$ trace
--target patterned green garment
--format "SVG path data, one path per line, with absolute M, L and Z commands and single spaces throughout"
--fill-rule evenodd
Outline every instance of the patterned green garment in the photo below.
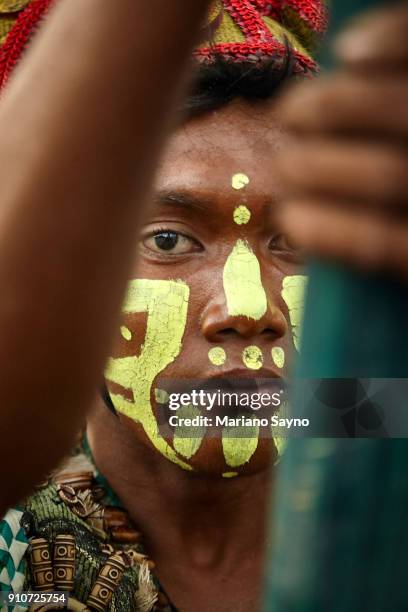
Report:
M 119 501 L 88 457 L 81 452 L 73 457 L 26 501 L 23 506 L 9 510 L 0 522 L 0 592 L 11 593 L 47 590 L 39 583 L 32 551 L 36 542 L 46 548 L 54 581 L 58 586 L 56 552 L 56 537 L 75 538 L 75 552 L 72 571 L 72 587 L 69 591 L 73 607 L 68 609 L 101 610 L 108 612 L 147 612 L 159 610 L 164 612 L 172 609 L 168 601 L 151 572 L 153 564 L 145 555 L 139 541 L 139 533 L 132 524 L 126 512 L 120 508 Z M 123 568 L 112 592 L 100 606 L 92 605 L 92 595 L 101 591 L 100 578 L 111 567 L 112 559 Z M 21 604 L 8 607 L 4 604 L 1 612 L 12 611 L 17 612 L 28 609 Z M 54 585 L 49 590 L 67 590 Z M 89 488 L 84 482 L 89 477 Z
M 23 510 L 17 508 L 8 511 L 4 518 L 0 522 L 0 591 L 7 593 L 17 593 L 23 590 L 25 580 L 26 568 L 25 556 L 28 546 L 28 540 L 25 532 L 21 525 L 21 520 L 23 516 Z

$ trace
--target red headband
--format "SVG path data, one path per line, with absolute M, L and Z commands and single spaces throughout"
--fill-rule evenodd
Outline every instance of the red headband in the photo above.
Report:
M 327 26 L 327 11 L 324 0 L 214 0 L 211 12 L 211 38 L 194 51 L 194 55 L 199 62 L 210 62 L 220 56 L 232 62 L 251 61 L 259 62 L 275 57 L 281 57 L 285 54 L 288 41 L 292 48 L 296 72 L 305 72 L 315 69 L 316 65 L 310 53 L 311 48 Z M 54 0 L 0 0 L 0 18 L 1 32 L 9 30 L 0 49 L 0 88 L 3 87 L 28 44 L 34 32 Z

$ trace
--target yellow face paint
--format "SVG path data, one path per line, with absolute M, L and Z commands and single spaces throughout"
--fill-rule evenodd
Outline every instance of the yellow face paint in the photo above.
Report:
M 175 428 L 173 442 L 173 447 L 179 454 L 187 459 L 193 457 L 200 447 L 206 432 L 206 427 L 198 426 L 194 428 L 190 427 L 179 426 Z M 201 415 L 199 408 L 192 405 L 185 406 L 181 406 L 176 413 L 179 418 L 184 418 L 193 419 L 193 418 Z M 190 434 L 187 438 L 186 434 Z M 193 437 L 190 436 L 194 433 Z
M 233 218 L 235 223 L 239 225 L 243 225 L 248 223 L 249 222 L 251 217 L 251 213 L 249 209 L 244 205 L 239 205 L 241 206 L 236 207 L 233 214 Z
M 145 339 L 139 356 L 113 358 L 109 360 L 105 375 L 107 380 L 119 384 L 125 389 L 133 392 L 134 401 L 130 401 L 118 393 L 110 395 L 116 410 L 141 424 L 148 437 L 158 451 L 168 459 L 188 470 L 192 469 L 190 465 L 181 459 L 177 453 L 160 434 L 157 422 L 152 409 L 150 395 L 154 379 L 181 353 L 181 345 L 186 323 L 189 295 L 189 287 L 181 281 L 147 280 L 135 280 L 130 282 L 123 309 L 124 313 L 137 313 L 148 312 L 147 327 Z
M 256 346 L 250 346 L 245 348 L 242 354 L 243 363 L 244 363 L 246 367 L 253 370 L 257 370 L 261 368 L 263 364 L 263 356 L 261 350 Z
M 252 319 L 259 320 L 265 313 L 267 309 L 267 297 L 262 282 L 259 262 L 256 256 L 251 249 L 246 241 L 240 239 L 236 243 L 225 264 L 223 272 L 223 282 L 229 316 L 245 316 Z
M 121 326 L 120 329 L 121 334 L 124 339 L 128 341 L 130 341 L 132 338 L 132 334 L 130 330 L 125 326 Z
M 279 368 L 283 368 L 285 363 L 285 354 L 283 348 L 279 347 L 273 347 L 271 351 L 271 353 L 272 359 L 275 365 Z
M 209 360 L 213 365 L 220 366 L 224 364 L 226 360 L 226 355 L 225 350 L 221 347 L 213 347 L 213 348 L 209 350 L 208 355 Z
M 222 436 L 222 443 L 224 456 L 226 464 L 232 468 L 236 468 L 248 463 L 258 447 L 259 426 L 254 424 L 255 425 L 242 427 L 234 427 L 224 428 Z
M 169 395 L 167 391 L 162 389 L 156 388 L 155 389 L 155 401 L 160 404 L 166 404 L 169 400 Z
M 232 180 L 232 185 L 233 189 L 239 190 L 242 189 L 249 184 L 249 177 L 245 174 L 241 173 L 237 173 L 233 175 Z
M 288 308 L 290 321 L 292 329 L 294 344 L 297 350 L 300 351 L 301 327 L 303 316 L 305 292 L 307 281 L 307 277 L 303 275 L 294 275 L 292 276 L 288 276 L 283 279 L 282 293 L 282 297 Z
M 284 452 L 287 446 L 288 438 L 279 435 L 280 432 L 278 427 L 271 426 L 272 435 L 278 454 L 278 461 Z M 279 408 L 278 416 L 281 418 L 290 418 L 290 406 L 288 402 L 284 401 Z
M 238 472 L 226 472 L 222 474 L 223 478 L 233 478 L 239 475 Z

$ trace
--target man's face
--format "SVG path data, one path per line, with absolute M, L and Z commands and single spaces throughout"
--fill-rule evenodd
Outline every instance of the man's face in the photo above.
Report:
M 250 440 L 234 438 L 226 430 L 220 438 L 208 437 L 204 426 L 194 439 L 163 438 L 159 431 L 155 399 L 160 395 L 158 379 L 204 379 L 223 376 L 254 378 L 285 377 L 298 344 L 303 292 L 305 280 L 297 253 L 277 229 L 274 214 L 276 203 L 273 164 L 274 154 L 283 138 L 270 104 L 254 107 L 241 103 L 233 103 L 218 111 L 191 120 L 171 137 L 157 177 L 151 209 L 141 234 L 138 256 L 124 307 L 122 326 L 106 374 L 108 389 L 120 419 L 133 430 L 138 438 L 184 469 L 229 477 L 262 469 L 278 456 L 279 440 L 251 434 Z

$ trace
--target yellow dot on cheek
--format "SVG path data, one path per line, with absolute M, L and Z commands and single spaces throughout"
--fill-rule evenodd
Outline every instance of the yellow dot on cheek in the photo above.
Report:
M 245 174 L 241 173 L 237 173 L 233 175 L 232 180 L 232 185 L 233 189 L 239 190 L 244 188 L 245 186 L 249 184 L 249 177 Z
M 284 350 L 280 347 L 273 347 L 271 350 L 272 359 L 275 365 L 279 368 L 283 368 L 285 363 L 285 355 Z
M 263 358 L 261 350 L 256 346 L 250 346 L 245 348 L 242 354 L 243 363 L 244 363 L 246 367 L 253 370 L 257 370 L 261 368 L 263 364 Z
M 244 205 L 241 205 L 236 208 L 235 209 L 233 215 L 234 222 L 239 225 L 243 225 L 248 223 L 251 217 L 251 213 L 249 209 Z
M 121 326 L 120 331 L 120 332 L 122 336 L 125 340 L 130 341 L 132 338 L 132 334 L 130 330 L 130 329 L 125 326 Z
M 220 347 L 214 347 L 208 351 L 208 357 L 210 361 L 213 365 L 220 366 L 224 364 L 226 360 L 226 354 L 224 349 Z

